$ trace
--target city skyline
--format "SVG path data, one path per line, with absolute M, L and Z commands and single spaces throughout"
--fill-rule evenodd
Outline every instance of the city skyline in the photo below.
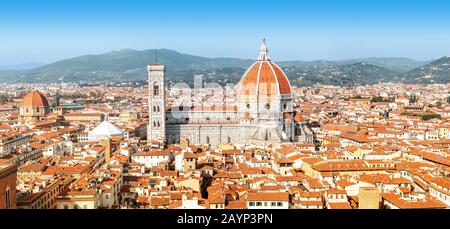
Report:
M 278 60 L 311 60 L 324 59 L 329 60 L 370 57 L 404 57 L 419 60 L 437 59 L 450 53 L 449 39 L 450 33 L 446 28 L 450 18 L 447 14 L 450 4 L 442 1 L 423 2 L 415 1 L 374 1 L 370 2 L 340 1 L 295 2 L 291 1 L 259 3 L 255 1 L 208 2 L 204 1 L 184 2 L 180 1 L 158 2 L 130 1 L 132 2 L 78 1 L 74 3 L 66 2 L 42 1 L 36 2 L 22 0 L 2 4 L 0 11 L 0 65 L 7 65 L 34 62 L 48 63 L 87 54 L 96 54 L 129 48 L 139 50 L 154 48 L 165 48 L 200 56 L 211 57 L 230 57 L 254 59 L 253 52 L 255 42 L 265 37 L 269 39 L 272 47 L 278 51 L 271 55 Z
M 0 209 L 146 209 L 147 215 L 125 220 L 122 214 L 102 218 L 103 211 L 74 219 L 78 225 L 91 219 L 103 227 L 117 219 L 120 226 L 133 227 L 134 223 L 151 222 L 152 227 L 188 224 L 204 225 L 270 224 L 282 222 L 314 229 L 319 221 L 334 226 L 338 224 L 296 211 L 302 209 L 402 209 L 433 210 L 433 219 L 427 216 L 425 227 L 444 222 L 435 210 L 450 209 L 450 34 L 448 28 L 450 4 L 442 1 L 332 1 L 244 1 L 210 2 L 202 0 L 154 2 L 137 0 L 121 1 L 18 1 L 0 4 Z M 42 219 L 46 228 L 52 223 L 62 228 L 74 218 L 53 217 L 51 221 L 33 211 L 33 217 L 22 215 L 18 221 L 6 214 L 1 214 L 16 226 L 24 221 L 33 226 Z M 350 215 L 363 223 L 345 220 L 345 215 L 331 213 L 350 226 L 390 222 L 387 214 L 370 214 L 373 219 Z M 395 214 L 388 214 L 399 225 L 404 226 L 421 217 L 400 218 Z M 155 209 L 180 209 L 175 213 L 157 216 Z M 231 209 L 217 217 L 207 212 L 216 209 Z M 287 221 L 269 209 L 291 210 L 292 214 L 281 213 Z M 188 213 L 189 209 L 205 209 L 202 213 Z M 302 217 L 313 220 L 311 227 Z
M 447 80 L 450 57 L 442 58 L 420 69 L 433 68 L 432 74 L 420 76 L 433 81 L 412 84 L 375 82 L 371 84 L 355 84 L 362 80 L 357 69 L 367 69 L 365 64 L 354 64 L 357 78 L 350 80 L 345 71 L 339 85 L 328 85 L 336 74 L 335 68 L 325 75 L 327 84 L 298 85 L 285 74 L 292 68 L 281 68 L 272 57 L 268 44 L 263 40 L 258 51 L 258 57 L 240 77 L 239 84 L 235 87 L 228 84 L 225 93 L 219 83 L 202 85 L 202 75 L 196 75 L 192 89 L 183 78 L 177 84 L 170 84 L 167 73 L 178 64 L 167 65 L 156 60 L 145 68 L 147 81 L 129 81 L 113 83 L 45 83 L 38 75 L 36 83 L 3 83 L 0 97 L 0 209 L 247 209 L 252 210 L 275 209 L 449 209 L 450 171 L 450 85 L 439 78 Z M 220 80 L 229 73 L 213 73 L 204 74 Z M 375 66 L 375 71 L 387 79 L 389 71 L 379 72 Z M 189 221 L 187 215 L 178 218 L 177 223 Z M 93 78 L 92 72 L 85 72 L 84 77 Z M 204 219 L 203 224 L 208 226 L 211 218 Z M 137 61 L 129 56 L 125 61 Z M 86 60 L 81 66 L 93 63 Z M 266 216 L 272 221 L 271 213 Z M 109 78 L 114 74 L 105 73 Z

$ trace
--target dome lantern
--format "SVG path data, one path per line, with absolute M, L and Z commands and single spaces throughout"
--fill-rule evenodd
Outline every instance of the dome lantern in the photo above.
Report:
M 291 94 L 291 86 L 289 81 L 287 77 L 281 68 L 273 62 L 271 60 L 268 54 L 268 49 L 264 38 L 261 46 L 258 60 L 246 71 L 241 80 L 239 84 L 238 91 L 239 96 L 256 96 L 263 95 L 267 96 L 278 95 L 286 95 Z
M 261 61 L 270 61 L 270 57 L 268 55 L 268 49 L 266 43 L 266 39 L 264 38 L 262 42 L 261 49 L 260 47 L 260 52 L 258 60 Z

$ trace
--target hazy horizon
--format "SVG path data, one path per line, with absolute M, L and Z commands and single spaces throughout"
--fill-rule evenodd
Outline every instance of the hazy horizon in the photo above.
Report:
M 28 69 L 32 69 L 32 67 L 23 67 L 26 66 L 31 66 L 35 65 L 38 66 L 42 66 L 69 59 L 76 58 L 83 56 L 99 55 L 126 50 L 141 51 L 152 50 L 156 48 L 140 49 L 134 49 L 125 48 L 121 49 L 114 50 L 98 53 L 88 53 L 77 56 L 68 57 L 61 59 L 56 60 L 49 62 L 40 62 L 38 61 L 34 62 L 12 63 L 6 64 L 0 63 L 0 70 L 13 70 Z M 335 62 L 351 60 L 358 59 L 381 58 L 401 58 L 410 59 L 419 62 L 427 62 L 435 60 L 444 57 L 442 56 L 430 59 L 422 60 L 407 57 L 397 56 L 366 56 L 364 57 L 354 57 L 339 59 L 313 59 L 309 60 L 301 59 L 287 59 L 273 60 L 276 62 L 302 61 L 310 62 L 319 61 L 326 61 Z M 251 57 L 247 58 L 242 57 L 222 56 L 202 56 L 190 53 L 180 52 L 180 51 L 168 48 L 158 48 L 159 50 L 163 49 L 175 51 L 179 52 L 182 54 L 191 55 L 208 58 L 232 58 L 243 59 L 256 60 L 256 57 L 252 58 Z
M 92 1 L 83 0 L 68 2 L 45 0 L 40 1 L 18 0 L 13 2 L 3 3 L 0 9 L 0 65 L 13 65 L 25 63 L 50 63 L 61 60 L 89 54 L 99 54 L 115 50 L 129 49 L 140 50 L 151 48 L 165 48 L 193 55 L 212 58 L 223 57 L 255 59 L 262 38 L 267 38 L 271 57 L 277 61 L 305 60 L 337 60 L 376 57 L 398 57 L 424 61 L 439 58 L 450 54 L 450 33 L 448 29 L 450 2 L 434 0 L 428 1 L 360 1 L 350 0 L 338 1 L 322 0 L 313 2 L 284 0 L 280 1 L 264 2 L 251 0 L 219 2 L 213 1 L 146 1 L 134 0 L 113 2 L 104 0 Z

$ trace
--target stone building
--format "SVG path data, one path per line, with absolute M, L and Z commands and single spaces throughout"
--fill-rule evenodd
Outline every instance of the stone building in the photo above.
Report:
M 17 171 L 17 167 L 16 165 L 8 164 L 0 164 L 0 209 L 15 209 L 16 207 L 16 191 Z
M 21 102 L 19 110 L 19 122 L 23 124 L 24 123 L 30 123 L 42 120 L 42 118 L 46 116 L 50 111 L 50 106 L 48 101 L 46 97 L 41 93 L 37 91 L 32 91 L 25 96 Z
M 251 143 L 264 144 L 287 142 L 313 142 L 313 133 L 307 126 L 300 114 L 293 109 L 293 100 L 292 89 L 289 81 L 282 69 L 271 60 L 268 54 L 268 49 L 264 40 L 257 60 L 244 74 L 237 87 L 236 103 L 232 105 L 208 106 L 173 106 L 164 110 L 166 105 L 165 90 L 165 66 L 159 63 L 148 65 L 149 77 L 149 121 L 147 137 L 148 141 L 162 140 L 168 144 L 180 143 L 181 139 L 186 139 L 193 144 L 224 144 L 228 143 L 241 144 Z

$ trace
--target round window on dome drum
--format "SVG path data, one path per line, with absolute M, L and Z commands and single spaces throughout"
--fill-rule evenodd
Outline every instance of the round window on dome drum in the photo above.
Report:
M 270 104 L 268 102 L 265 106 L 265 107 L 268 111 L 270 108 Z

